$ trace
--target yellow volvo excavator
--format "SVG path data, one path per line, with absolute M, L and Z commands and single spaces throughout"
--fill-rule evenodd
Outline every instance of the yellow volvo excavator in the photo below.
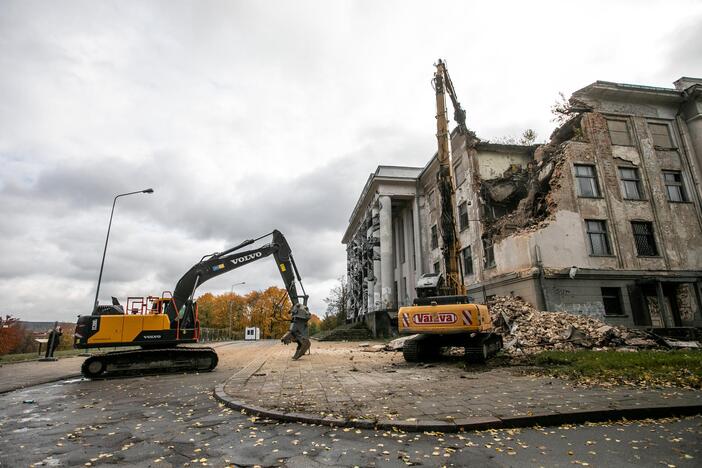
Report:
M 446 94 L 450 96 L 454 109 L 454 118 L 458 125 L 458 131 L 469 138 L 475 138 L 465 125 L 466 114 L 458 100 L 444 61 L 438 60 L 433 81 L 436 95 L 438 158 L 437 184 L 440 197 L 440 220 L 438 224 L 442 241 L 442 256 L 446 274 L 445 278 L 439 273 L 425 274 L 419 280 L 416 287 L 417 297 L 412 306 L 399 308 L 398 325 L 400 334 L 419 334 L 404 343 L 403 354 L 406 361 L 413 362 L 435 358 L 444 346 L 464 347 L 466 361 L 481 363 L 502 348 L 501 336 L 494 334 L 492 321 L 486 305 L 471 303 L 467 297 L 459 262 L 461 248 L 455 221 L 456 201 L 446 102 Z
M 307 322 L 311 316 L 307 307 L 308 299 L 288 243 L 279 230 L 255 239 L 249 239 L 226 251 L 205 256 L 179 280 L 172 294 L 167 292 L 158 297 L 129 297 L 125 308 L 114 297 L 111 305 L 97 305 L 92 314 L 78 318 L 74 335 L 74 347 L 81 349 L 138 346 L 142 349 L 111 352 L 92 356 L 82 364 L 82 374 L 90 378 L 106 375 L 143 372 L 193 370 L 206 371 L 213 370 L 218 362 L 218 356 L 211 347 L 187 347 L 179 345 L 197 343 L 200 338 L 200 324 L 196 302 L 193 298 L 197 287 L 209 279 L 268 256 L 273 255 L 292 304 L 290 331 L 282 338 L 286 344 L 294 340 L 298 345 L 293 360 L 301 357 L 310 347 L 307 330 Z M 273 241 L 258 248 L 244 251 L 239 250 L 271 235 Z M 296 279 L 303 293 L 298 295 Z

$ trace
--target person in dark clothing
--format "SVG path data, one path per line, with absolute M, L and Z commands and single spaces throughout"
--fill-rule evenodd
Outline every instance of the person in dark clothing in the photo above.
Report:
M 49 351 L 47 357 L 53 357 L 54 353 L 56 350 L 60 342 L 60 338 L 62 335 L 62 328 L 58 327 L 57 329 L 50 331 L 49 335 L 49 339 L 47 345 L 48 349 L 46 350 Z

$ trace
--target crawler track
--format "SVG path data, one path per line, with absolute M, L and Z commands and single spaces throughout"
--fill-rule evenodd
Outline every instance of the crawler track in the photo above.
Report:
M 120 351 L 93 356 L 85 360 L 81 368 L 81 372 L 86 378 L 113 377 L 121 375 L 130 375 L 179 372 L 186 371 L 211 371 L 217 366 L 218 357 L 214 349 L 207 347 L 195 348 L 176 347 L 172 348 Z

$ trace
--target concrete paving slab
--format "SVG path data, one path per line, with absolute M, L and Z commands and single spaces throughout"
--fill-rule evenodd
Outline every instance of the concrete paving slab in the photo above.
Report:
M 258 415 L 286 420 L 297 419 L 310 423 L 340 425 L 343 420 L 362 427 L 373 426 L 388 428 L 398 424 L 405 430 L 455 431 L 462 429 L 540 424 L 546 422 L 562 423 L 571 421 L 616 419 L 618 414 L 646 416 L 648 408 L 654 408 L 657 413 L 665 412 L 660 408 L 670 408 L 670 414 L 694 414 L 702 411 L 702 391 L 678 388 L 644 389 L 629 387 L 578 387 L 568 381 L 525 374 L 522 369 L 483 366 L 465 370 L 455 361 L 440 362 L 429 366 L 406 363 L 399 352 L 366 353 L 354 343 L 316 342 L 311 354 L 293 362 L 283 346 L 273 346 L 268 354 L 255 363 L 256 370 L 246 379 L 240 373 L 220 386 L 214 395 L 222 402 L 238 409 L 251 408 Z

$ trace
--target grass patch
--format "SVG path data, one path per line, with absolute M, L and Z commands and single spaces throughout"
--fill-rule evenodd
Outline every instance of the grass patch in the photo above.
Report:
M 556 351 L 545 351 L 532 357 L 531 363 L 547 374 L 557 377 L 570 379 L 586 384 L 609 384 L 613 385 L 628 384 L 640 386 L 656 386 L 702 388 L 702 352 L 694 350 L 620 352 L 614 351 L 594 351 L 585 350 L 572 352 Z

